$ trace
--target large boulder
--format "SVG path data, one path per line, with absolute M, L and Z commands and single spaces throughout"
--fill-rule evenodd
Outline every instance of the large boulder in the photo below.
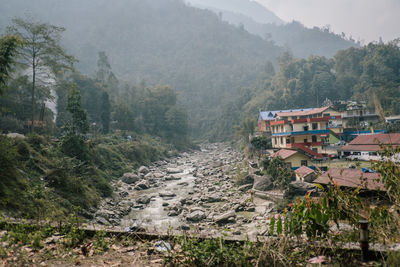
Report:
M 186 220 L 193 222 L 198 222 L 206 218 L 206 216 L 204 212 L 200 210 L 195 210 L 197 211 L 194 211 L 187 215 Z
M 254 177 L 252 175 L 248 175 L 243 179 L 238 181 L 237 184 L 240 185 L 253 184 L 254 182 Z
M 215 217 L 214 221 L 218 224 L 225 224 L 234 221 L 233 219 L 236 217 L 236 213 L 234 211 L 230 211 L 228 212 L 223 214 L 219 216 Z
M 144 195 L 140 197 L 136 200 L 137 203 L 142 204 L 149 204 L 151 200 L 151 197 L 147 196 L 148 195 Z
M 142 174 L 147 175 L 145 174 L 149 173 L 149 171 L 148 167 L 144 166 L 141 166 L 138 170 L 139 173 Z
M 273 186 L 272 177 L 268 175 L 263 175 L 265 176 L 255 176 L 254 184 L 253 185 L 253 189 L 261 191 L 267 191 L 273 189 Z
M 140 181 L 140 182 L 136 184 L 135 189 L 138 190 L 144 190 L 150 188 L 149 182 L 144 180 Z
M 315 185 L 314 185 L 310 183 L 299 181 L 294 181 L 289 184 L 288 188 L 285 193 L 285 197 L 302 196 L 306 195 L 309 191 L 315 191 L 316 188 Z
M 139 179 L 139 177 L 134 173 L 127 173 L 123 174 L 123 175 L 121 179 L 124 183 L 128 184 L 132 184 L 137 182 Z
M 222 201 L 222 197 L 219 193 L 215 193 L 213 194 L 208 196 L 204 196 L 200 199 L 203 201 L 209 203 L 218 202 Z

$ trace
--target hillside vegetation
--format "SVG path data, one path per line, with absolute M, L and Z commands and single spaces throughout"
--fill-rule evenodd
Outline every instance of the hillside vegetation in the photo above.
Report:
M 76 65 L 82 73 L 89 74 L 94 73 L 98 51 L 105 51 L 116 76 L 122 80 L 137 83 L 143 80 L 147 85 L 169 84 L 176 88 L 180 102 L 188 109 L 192 135 L 204 137 L 215 124 L 215 114 L 217 114 L 223 100 L 232 98 L 239 87 L 248 85 L 253 82 L 268 60 L 277 63 L 276 59 L 284 50 L 268 41 L 222 21 L 217 15 L 211 12 L 187 6 L 180 1 L 174 0 L 157 1 L 123 0 L 117 1 L 95 0 L 83 1 L 41 0 L 32 2 L 20 0 L 12 1 L 0 0 L 0 7 L 3 15 L 0 22 L 3 28 L 8 25 L 12 16 L 23 16 L 27 13 L 40 20 L 66 27 L 63 42 L 67 50 L 80 60 Z

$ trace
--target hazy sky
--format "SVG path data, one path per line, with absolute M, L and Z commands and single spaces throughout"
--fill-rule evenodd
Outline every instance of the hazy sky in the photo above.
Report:
M 334 32 L 339 33 L 344 32 L 347 36 L 352 35 L 354 40 L 360 40 L 366 43 L 377 40 L 381 37 L 385 42 L 396 38 L 400 38 L 400 0 L 255 0 L 265 6 L 272 11 L 283 20 L 289 22 L 293 20 L 299 21 L 308 27 L 317 26 L 321 27 L 329 24 Z

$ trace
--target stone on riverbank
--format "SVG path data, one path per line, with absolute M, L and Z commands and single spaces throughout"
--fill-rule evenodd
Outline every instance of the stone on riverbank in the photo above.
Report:
M 139 177 L 134 173 L 127 173 L 123 174 L 123 175 L 121 179 L 124 183 L 128 184 L 132 184 L 138 181 L 139 179 Z
M 195 210 L 197 211 L 194 211 L 187 215 L 186 220 L 193 222 L 198 222 L 206 218 L 206 216 L 204 212 L 200 210 Z
M 149 174 L 149 168 L 145 166 L 141 166 L 138 170 L 139 173 L 146 175 L 148 172 Z

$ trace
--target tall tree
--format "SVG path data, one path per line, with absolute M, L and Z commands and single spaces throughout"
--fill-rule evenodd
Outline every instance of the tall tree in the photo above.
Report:
M 86 112 L 82 107 L 81 102 L 81 96 L 76 84 L 72 84 L 69 94 L 67 104 L 67 111 L 71 113 L 72 119 L 64 125 L 64 135 L 62 139 L 61 146 L 61 151 L 67 155 L 71 157 L 75 157 L 81 160 L 87 160 L 88 156 L 87 150 L 87 146 L 85 142 L 85 135 L 89 128 L 87 121 L 87 117 Z
M 65 29 L 61 27 L 39 22 L 26 20 L 19 18 L 13 19 L 13 25 L 7 29 L 11 33 L 21 38 L 23 42 L 23 46 L 19 49 L 20 61 L 19 63 L 31 72 L 32 79 L 31 90 L 31 132 L 35 131 L 34 130 L 35 102 L 35 92 L 38 82 L 45 83 L 44 77 L 48 77 L 50 73 L 53 75 L 59 75 L 63 70 L 72 69 L 75 59 L 71 56 L 67 54 L 60 44 L 61 34 Z
M 111 96 L 118 96 L 119 92 L 118 91 L 118 80 L 113 72 L 107 56 L 105 52 L 101 50 L 98 54 L 97 68 L 96 79 L 102 86 L 105 89 L 110 93 L 112 93 Z
M 110 120 L 111 106 L 108 93 L 107 92 L 103 92 L 102 96 L 101 111 L 101 116 L 102 130 L 104 134 L 107 134 L 109 131 Z
M 5 86 L 8 79 L 10 75 L 11 69 L 12 71 L 12 66 L 14 62 L 14 58 L 16 54 L 18 46 L 21 44 L 20 38 L 17 38 L 19 37 L 12 35 L 8 35 L 10 36 L 5 36 L 1 38 L 0 39 L 0 95 L 4 94 L 3 93 L 2 87 Z

